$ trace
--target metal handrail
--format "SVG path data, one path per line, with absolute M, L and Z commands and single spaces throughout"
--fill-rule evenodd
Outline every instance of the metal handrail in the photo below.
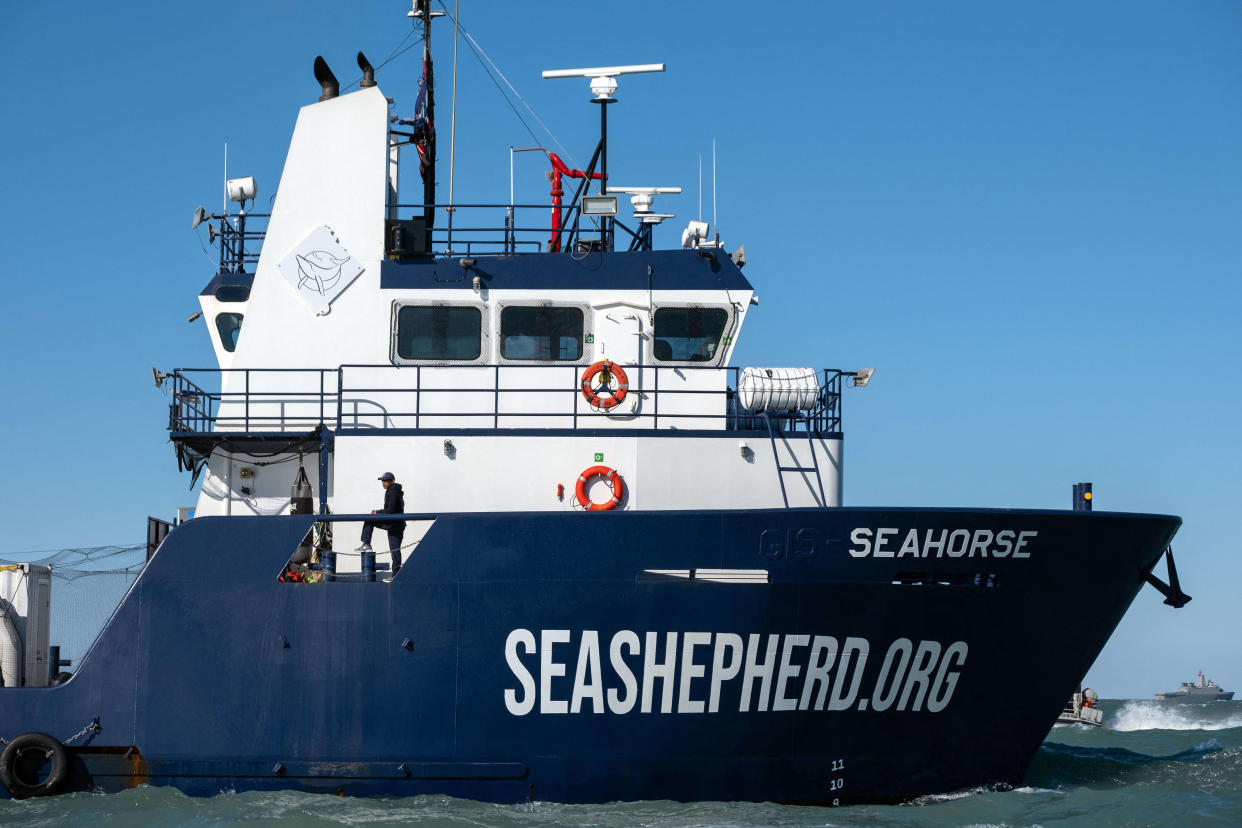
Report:
M 228 436 L 324 426 L 339 430 L 378 416 L 383 424 L 412 419 L 414 430 L 422 428 L 427 417 L 473 421 L 491 419 L 491 428 L 502 432 L 501 420 L 569 418 L 574 430 L 585 428 L 579 375 L 586 365 L 527 365 L 507 364 L 453 366 L 492 369 L 491 385 L 424 388 L 423 368 L 436 366 L 406 366 L 357 364 L 328 368 L 177 369 L 173 372 L 169 427 L 173 435 L 203 435 L 219 430 Z M 701 371 L 727 372 L 724 389 L 660 388 L 660 373 L 674 367 L 642 366 L 645 370 L 634 377 L 629 392 L 650 400 L 651 410 L 614 415 L 620 417 L 650 419 L 652 430 L 679 424 L 720 423 L 728 430 L 764 430 L 768 427 L 759 414 L 741 410 L 737 404 L 738 367 L 676 366 L 678 373 Z M 817 434 L 840 432 L 842 416 L 841 395 L 843 377 L 853 373 L 827 368 L 820 373 L 818 400 L 810 411 L 770 414 L 775 430 L 784 433 L 811 432 Z M 501 371 L 544 370 L 559 368 L 569 375 L 565 384 L 501 387 Z M 412 371 L 414 386 L 387 387 L 369 383 L 351 385 L 346 378 L 349 371 Z M 718 412 L 693 413 L 661 411 L 661 401 L 680 396 L 724 397 L 724 404 Z M 491 394 L 492 405 L 462 410 L 427 412 L 423 397 L 464 396 Z M 555 395 L 553 407 L 529 411 L 502 411 L 501 400 L 516 395 Z M 292 389 L 263 390 L 256 376 L 317 374 L 315 382 Z M 385 408 L 367 394 L 399 399 L 413 394 L 412 404 L 398 409 Z M 209 391 L 192 379 L 208 375 L 219 376 L 221 391 Z M 241 391 L 224 390 L 230 377 L 239 375 Z M 359 414 L 358 404 L 376 404 L 377 411 Z M 262 413 L 264 405 L 279 405 L 278 413 Z M 311 406 L 311 413 L 298 413 L 297 407 Z M 349 403 L 355 404 L 353 415 L 345 411 Z
M 428 208 L 444 211 L 449 218 L 445 223 L 435 225 L 429 230 L 433 254 L 500 255 L 517 253 L 521 250 L 542 252 L 553 231 L 547 220 L 553 204 L 525 203 L 469 203 L 465 204 L 392 204 L 395 215 L 407 217 L 423 216 Z M 220 223 L 217 236 L 220 273 L 254 273 L 272 213 L 235 213 L 212 218 Z M 609 220 L 608 249 L 613 249 L 615 230 L 621 230 L 631 251 L 652 249 L 651 225 L 640 225 L 637 231 L 630 229 L 616 216 Z M 559 236 L 563 243 L 562 250 L 570 252 L 582 234 L 580 207 L 576 204 L 560 206 L 563 211 Z M 474 222 L 464 226 L 456 223 L 457 213 L 464 210 L 494 210 L 499 212 L 499 221 Z M 536 211 L 537 223 L 518 224 L 518 211 Z

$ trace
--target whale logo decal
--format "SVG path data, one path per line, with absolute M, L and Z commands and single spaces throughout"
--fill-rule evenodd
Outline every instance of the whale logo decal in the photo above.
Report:
M 352 257 L 337 258 L 327 251 L 317 250 L 304 255 L 295 254 L 299 274 L 298 289 L 305 288 L 326 296 L 336 285 L 340 279 L 342 268 Z
M 364 268 L 340 242 L 331 228 L 322 225 L 315 228 L 277 263 L 277 268 L 290 287 L 312 310 L 321 315 L 328 312 L 332 303 L 364 272 Z

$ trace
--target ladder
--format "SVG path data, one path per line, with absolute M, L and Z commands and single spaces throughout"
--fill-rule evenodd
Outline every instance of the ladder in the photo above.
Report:
M 811 466 L 797 465 L 785 466 L 781 465 L 776 438 L 781 432 L 774 425 L 767 412 L 763 410 L 760 414 L 766 425 L 772 449 L 782 496 L 785 508 L 789 508 L 789 501 L 783 477 L 787 473 L 813 473 L 819 493 L 819 506 L 826 506 L 826 500 L 814 442 L 814 431 L 811 427 L 810 419 L 803 411 L 792 414 L 795 422 L 802 421 L 806 422 L 806 431 L 811 460 Z M 791 458 L 796 458 L 791 445 L 790 447 Z

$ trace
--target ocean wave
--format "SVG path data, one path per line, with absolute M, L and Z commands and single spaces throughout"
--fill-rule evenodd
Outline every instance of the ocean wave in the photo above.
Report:
M 1104 725 L 1106 729 L 1124 732 L 1147 730 L 1194 730 L 1215 731 L 1242 727 L 1242 711 L 1235 711 L 1232 705 L 1226 702 L 1211 702 L 1199 705 L 1189 704 L 1173 704 L 1137 700 L 1126 702 Z M 1219 707 L 1228 704 L 1228 708 Z
M 1236 794 L 1236 779 L 1242 776 L 1242 748 L 1221 746 L 1216 739 L 1164 755 L 1152 755 L 1114 746 L 1069 745 L 1046 741 L 1039 750 L 1024 783 L 1031 787 L 1070 790 L 1085 786 L 1098 789 L 1162 786 L 1190 786 L 1203 792 Z

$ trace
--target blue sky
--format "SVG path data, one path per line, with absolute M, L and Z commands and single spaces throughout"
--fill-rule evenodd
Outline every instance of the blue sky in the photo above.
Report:
M 539 79 L 541 68 L 666 61 L 668 73 L 623 79 L 611 116 L 610 171 L 626 184 L 682 185 L 687 192 L 656 204 L 679 217 L 662 230 L 665 245 L 696 212 L 699 155 L 710 181 L 711 140 L 717 139 L 719 228 L 729 248 L 744 243 L 761 303 L 742 335 L 737 364 L 876 367 L 873 385 L 848 395 L 846 503 L 856 505 L 1068 507 L 1073 482 L 1093 481 L 1099 509 L 1177 513 L 1187 521 L 1175 545 L 1184 585 L 1196 601 L 1176 613 L 1145 588 L 1088 678 L 1105 696 L 1145 696 L 1206 670 L 1227 687 L 1242 690 L 1238 524 L 1242 461 L 1237 430 L 1242 400 L 1239 264 L 1242 256 L 1242 7 L 1234 3 L 522 3 L 464 0 L 462 22 L 581 164 L 590 153 L 598 123 L 583 81 Z M 219 210 L 223 144 L 229 142 L 230 175 L 255 175 L 262 205 L 273 193 L 298 107 L 318 97 L 311 61 L 322 53 L 347 85 L 360 48 L 378 65 L 408 33 L 404 2 L 289 2 L 8 4 L 0 39 L 3 180 L 0 271 L 8 298 L 3 331 L 6 453 L 0 498 L 7 557 L 22 551 L 140 541 L 147 514 L 168 517 L 195 499 L 165 440 L 166 398 L 152 386 L 149 369 L 211 365 L 204 322 L 185 322 L 213 268 L 188 225 L 195 205 Z M 502 202 L 508 194 L 508 146 L 533 143 L 463 42 L 458 60 L 457 200 Z M 452 35 L 436 24 L 442 201 L 446 196 Z M 381 89 L 412 111 L 418 48 L 379 70 Z M 518 200 L 546 202 L 543 166 L 531 155 L 518 159 Z

